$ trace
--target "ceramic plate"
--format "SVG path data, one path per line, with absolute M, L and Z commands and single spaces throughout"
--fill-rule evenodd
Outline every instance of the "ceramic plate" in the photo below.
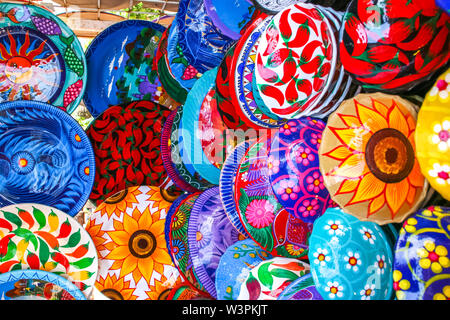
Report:
M 144 100 L 159 102 L 159 98 L 162 93 L 161 86 L 156 70 L 152 68 L 154 56 L 165 27 L 149 21 L 139 20 L 128 20 L 116 23 L 102 31 L 91 43 L 86 51 L 86 58 L 89 75 L 84 99 L 84 103 L 94 119 L 109 107 L 122 104 L 127 104 L 133 101 Z
M 448 107 L 450 100 L 450 69 L 449 69 L 441 75 L 427 94 L 421 107 L 418 113 L 417 121 L 417 125 L 415 133 L 416 155 L 419 162 L 421 171 L 429 182 L 432 188 L 439 192 L 444 198 L 450 201 L 450 163 L 449 159 L 450 153 L 450 113 Z
M 237 210 L 237 204 L 234 197 L 235 193 L 234 186 L 235 188 L 235 181 L 237 170 L 242 159 L 251 145 L 247 142 L 243 142 L 236 147 L 227 157 L 222 168 L 219 184 L 219 191 L 224 208 L 229 220 L 232 224 L 241 234 L 246 235 L 246 231 L 240 220 L 238 211 Z
M 309 4 L 299 3 L 285 9 L 276 15 L 263 33 L 257 50 L 255 76 L 258 89 L 262 99 L 271 112 L 284 119 L 288 119 L 301 117 L 308 108 L 314 108 L 327 93 L 336 67 L 336 40 L 330 23 L 320 10 L 313 5 Z
M 112 196 L 99 205 L 89 218 L 86 228 L 94 242 L 99 255 L 99 274 L 95 285 L 97 289 L 105 295 L 113 299 L 120 297 L 124 300 L 158 300 L 165 291 L 172 288 L 181 281 L 180 275 L 173 263 L 166 247 L 165 230 L 166 215 L 171 203 L 164 198 L 158 187 L 150 186 L 137 186 L 128 188 Z
M 415 130 L 417 113 L 413 104 L 399 97 L 380 93 L 360 94 L 343 102 L 335 112 L 329 116 L 326 128 L 323 132 L 319 152 L 320 170 L 324 179 L 324 183 L 334 201 L 342 207 L 344 211 L 364 220 L 374 221 L 382 225 L 387 223 L 401 222 L 418 208 L 423 201 L 428 189 L 428 183 L 420 171 L 419 164 L 415 156 L 414 134 Z
M 262 138 L 251 146 L 241 161 L 236 176 L 234 189 L 235 191 L 235 199 L 240 220 L 248 235 L 265 250 L 275 256 L 305 259 L 307 255 L 308 249 L 307 241 L 312 228 L 312 224 L 303 222 L 303 221 L 288 213 L 278 201 L 274 194 L 269 180 L 270 164 L 268 157 L 270 145 L 270 140 Z
M 200 194 L 200 193 L 190 194 L 185 200 L 183 200 L 171 217 L 170 230 L 169 232 L 170 236 L 170 243 L 171 255 L 174 259 L 174 262 L 184 279 L 203 293 L 208 294 L 203 285 L 200 281 L 192 263 L 192 256 L 190 248 L 188 244 L 188 224 L 193 206 Z
M 263 250 L 251 239 L 246 239 L 237 242 L 228 247 L 221 257 L 216 271 L 215 284 L 218 300 L 236 300 L 239 295 L 242 283 L 245 281 L 250 271 L 260 263 L 263 261 L 273 258 L 270 254 Z
M 47 10 L 36 6 L 7 3 L 1 3 L 0 8 L 0 13 L 3 18 L 0 23 L 0 49 L 1 53 L 0 66 L 0 102 L 19 100 L 34 100 L 52 104 L 70 113 L 76 109 L 80 102 L 84 93 L 87 78 L 86 61 L 83 48 L 74 33 L 64 22 Z
M 425 3 L 419 0 L 382 3 L 361 2 L 354 0 L 348 5 L 340 32 L 339 49 L 340 59 L 347 73 L 351 75 L 354 81 L 369 90 L 390 93 L 400 93 L 405 92 L 430 79 L 436 71 L 447 63 L 450 56 L 450 43 L 448 34 L 450 30 L 450 16 L 436 6 L 435 2 Z M 369 14 L 376 11 L 375 15 Z M 409 24 L 414 21 L 414 25 Z
M 170 113 L 169 109 L 151 101 L 137 101 L 124 106 L 111 106 L 91 123 L 86 132 L 94 148 L 96 164 L 96 174 L 93 188 L 89 199 L 97 205 L 104 200 L 115 193 L 131 186 L 142 185 L 151 185 L 160 186 L 167 177 L 160 154 L 161 132 L 165 121 Z
M 84 228 L 76 220 L 59 210 L 48 206 L 36 204 L 19 204 L 0 208 L 0 245 L 1 251 L 0 273 L 5 273 L 10 271 L 26 269 L 43 270 L 63 276 L 75 284 L 82 292 L 86 298 L 90 297 L 93 291 L 98 271 L 98 257 L 94 242 Z
M 7 272 L 0 275 L 0 299 L 3 300 L 86 300 L 86 298 L 80 290 L 71 282 L 63 277 L 50 272 L 39 270 L 17 270 L 15 271 Z
M 93 149 L 89 140 L 82 128 L 70 115 L 56 107 L 42 102 L 23 100 L 3 103 L 0 107 L 0 166 L 0 206 L 5 206 L 15 203 L 39 203 L 54 207 L 72 216 L 76 215 L 86 203 L 93 186 L 95 173 L 95 162 Z
M 303 0 L 252 0 L 252 1 L 256 7 L 257 8 L 267 13 L 272 15 L 276 14 L 289 6 L 299 2 L 307 2 Z
M 321 120 L 309 117 L 303 117 L 299 119 L 288 120 L 275 134 L 272 140 L 269 154 L 268 155 L 269 177 L 273 192 L 279 202 L 290 214 L 306 223 L 313 223 L 317 218 L 323 214 L 328 207 L 332 205 L 329 193 L 324 184 L 322 175 L 319 166 L 319 156 L 318 152 L 322 137 L 322 133 L 326 124 Z
M 189 162 L 200 176 L 212 184 L 219 185 L 220 169 L 213 165 L 203 151 L 200 140 L 199 141 L 200 133 L 198 127 L 201 106 L 204 99 L 209 90 L 214 86 L 215 80 L 217 73 L 217 68 L 209 70 L 196 82 L 189 93 L 183 108 L 181 127 L 181 134 L 183 137 L 183 146 Z
M 219 187 L 214 187 L 201 193 L 195 202 L 190 215 L 188 223 L 188 243 L 191 255 L 193 267 L 200 281 L 208 292 L 213 298 L 217 298 L 217 293 L 215 287 L 215 281 L 216 271 L 220 258 L 228 247 L 238 241 L 243 239 L 238 232 L 229 221 L 225 213 L 219 194 Z
M 251 20 L 255 7 L 247 0 L 241 0 L 230 2 L 226 2 L 219 0 L 203 0 L 207 13 L 216 27 L 226 36 L 234 40 L 240 39 L 241 31 L 247 23 Z
M 242 283 L 240 292 L 237 300 L 276 300 L 283 290 L 293 281 L 301 277 L 310 272 L 310 268 L 307 263 L 294 259 L 282 257 L 274 257 L 274 258 L 266 260 L 260 263 L 254 268 L 250 272 L 244 282 Z
M 398 300 L 438 300 L 447 299 L 448 295 L 449 278 L 450 270 L 450 261 L 448 255 L 448 251 L 450 247 L 449 235 L 450 215 L 450 207 L 445 207 L 433 206 L 422 209 L 415 213 L 406 220 L 400 230 L 398 240 L 395 247 L 395 257 L 393 269 L 393 286 Z
M 177 265 L 175 259 L 173 255 L 174 251 L 172 251 L 171 242 L 170 240 L 171 226 L 173 216 L 177 211 L 180 206 L 189 195 L 190 194 L 183 194 L 180 196 L 176 198 L 171 204 L 167 212 L 166 218 L 165 221 L 165 226 L 164 228 L 165 232 L 166 246 L 169 253 L 175 266 Z
M 178 41 L 180 52 L 187 62 L 186 69 L 192 74 L 198 73 L 203 74 L 208 70 L 219 66 L 224 56 L 233 43 L 233 40 L 223 34 L 215 27 L 207 13 L 203 0 L 180 0 L 179 7 L 174 23 L 178 25 Z
M 318 292 L 316 288 L 311 274 L 309 273 L 291 282 L 280 294 L 276 300 L 323 300 L 323 299 Z
M 329 208 L 325 213 L 315 221 L 313 230 L 310 239 L 310 250 L 308 256 L 310 263 L 311 271 L 317 291 L 326 300 L 390 300 L 393 291 L 392 282 L 393 249 L 389 240 L 380 226 L 376 223 L 368 221 L 362 221 L 355 217 L 344 212 L 339 208 Z

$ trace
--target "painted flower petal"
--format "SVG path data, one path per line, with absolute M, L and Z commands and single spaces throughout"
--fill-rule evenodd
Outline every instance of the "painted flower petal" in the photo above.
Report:
M 388 206 L 391 210 L 392 218 L 396 215 L 406 200 L 408 194 L 409 188 L 409 183 L 407 179 L 405 179 L 397 183 L 390 183 L 386 185 L 386 199 Z
M 353 197 L 348 204 L 349 205 L 366 201 L 377 197 L 385 190 L 386 184 L 377 178 L 371 173 L 368 173 L 361 179 L 359 184 Z
M 405 137 L 409 137 L 410 133 L 409 125 L 408 124 L 406 120 L 406 118 L 401 111 L 398 105 L 397 105 L 394 100 L 392 109 L 390 110 L 389 117 L 389 127 L 395 129 L 399 131 L 405 135 Z
M 361 122 L 364 126 L 368 128 L 374 133 L 380 130 L 388 127 L 388 124 L 385 118 L 382 116 L 376 111 L 361 104 L 360 104 L 356 101 L 355 100 L 355 105 L 357 113 Z

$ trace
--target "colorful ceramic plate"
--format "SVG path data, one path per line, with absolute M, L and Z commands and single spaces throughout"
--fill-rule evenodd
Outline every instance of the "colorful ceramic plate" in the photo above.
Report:
M 234 197 L 235 193 L 234 186 L 235 188 L 235 181 L 237 170 L 242 159 L 250 146 L 250 142 L 243 142 L 236 147 L 227 157 L 223 165 L 221 172 L 219 184 L 219 191 L 222 203 L 229 220 L 234 227 L 243 235 L 247 234 L 245 229 L 240 220 L 238 211 L 237 210 L 237 204 Z
M 181 133 L 178 134 L 183 136 L 183 147 L 186 152 L 187 159 L 194 169 L 202 178 L 215 185 L 219 185 L 220 169 L 212 164 L 204 152 L 199 138 L 200 134 L 198 126 L 201 106 L 206 95 L 214 85 L 217 72 L 217 68 L 209 70 L 197 81 L 189 92 L 185 103 L 183 107 L 181 127 Z
M 271 112 L 284 119 L 298 118 L 304 115 L 305 110 L 314 108 L 327 93 L 335 71 L 337 57 L 336 52 L 337 48 L 336 41 L 331 24 L 321 11 L 312 4 L 299 3 L 291 6 L 276 14 L 263 33 L 257 50 L 255 76 L 258 89 L 262 99 Z
M 309 273 L 291 282 L 280 294 L 276 300 L 323 300 L 323 299 L 318 292 L 315 286 L 314 281 L 311 274 Z
M 275 256 L 304 259 L 307 255 L 308 249 L 307 241 L 312 228 L 312 223 L 306 223 L 292 215 L 288 213 L 278 201 L 274 194 L 270 183 L 269 176 L 271 170 L 268 159 L 270 140 L 262 138 L 251 146 L 241 161 L 236 176 L 234 190 L 238 213 L 242 224 L 246 230 L 247 234 L 266 251 Z
M 203 0 L 206 11 L 214 24 L 220 31 L 224 35 L 234 40 L 240 39 L 241 31 L 247 23 L 251 20 L 255 7 L 247 0 L 241 0 L 230 2 L 226 2 L 219 0 Z
M 183 110 L 183 106 L 179 106 L 172 125 L 171 139 L 170 137 L 171 144 L 170 144 L 172 163 L 174 164 L 177 175 L 183 180 L 194 188 L 201 191 L 213 187 L 210 183 L 201 177 L 194 169 L 190 161 L 187 157 L 184 147 L 182 131 L 180 127 L 182 118 Z
M 267 13 L 272 15 L 276 14 L 289 6 L 299 2 L 306 2 L 303 0 L 252 0 L 252 1 L 256 7 L 257 8 Z
M 206 296 L 193 287 L 189 282 L 184 282 L 179 285 L 178 286 L 173 288 L 167 297 L 167 300 L 201 300 L 206 299 L 204 300 L 209 300 L 210 298 Z
M 273 258 L 270 254 L 263 250 L 252 239 L 246 239 L 237 242 L 228 247 L 221 257 L 216 271 L 215 284 L 218 300 L 236 300 L 239 295 L 242 283 L 247 279 L 249 272 L 261 262 Z
M 198 73 L 203 74 L 208 70 L 219 66 L 228 49 L 232 46 L 233 40 L 223 34 L 216 28 L 208 15 L 204 4 L 204 0 L 180 0 L 179 7 L 174 23 L 178 25 L 178 43 L 180 51 L 187 62 L 186 69 L 190 74 L 194 74 Z
M 36 204 L 18 204 L 0 208 L 0 245 L 1 251 L 0 274 L 16 270 L 29 269 L 46 271 L 63 276 L 72 282 L 81 290 L 85 297 L 89 299 L 92 294 L 98 271 L 98 258 L 95 245 L 88 233 L 76 220 L 65 213 L 52 207 Z
M 417 121 L 417 125 L 415 133 L 416 155 L 419 162 L 421 171 L 429 182 L 432 188 L 439 192 L 444 198 L 450 201 L 450 113 L 449 109 L 450 95 L 450 69 L 440 76 L 426 96 L 422 105 L 418 113 Z
M 448 252 L 450 247 L 449 235 L 450 215 L 450 208 L 446 207 L 433 206 L 422 209 L 414 214 L 405 221 L 399 233 L 399 238 L 395 247 L 395 257 L 393 269 L 393 285 L 397 299 L 402 300 L 444 300 L 448 299 L 449 294 L 448 290 L 450 282 L 450 261 L 448 256 Z
M 176 261 L 173 254 L 177 253 L 176 252 L 172 250 L 170 237 L 172 220 L 174 214 L 176 213 L 180 206 L 189 195 L 190 194 L 183 194 L 173 201 L 168 210 L 167 213 L 165 221 L 165 226 L 164 228 L 165 232 L 166 246 L 169 253 L 175 266 L 177 265 Z
M 166 247 L 165 230 L 166 215 L 171 203 L 164 199 L 159 187 L 147 186 L 129 187 L 114 195 L 99 205 L 89 218 L 86 228 L 94 242 L 99 255 L 99 273 L 96 284 L 97 290 L 110 297 L 121 296 L 126 300 L 157 300 L 163 292 L 181 282 L 180 274 L 173 263 Z M 123 281 L 123 290 L 107 286 L 113 276 L 119 281 Z
M 131 186 L 146 185 L 160 186 L 167 177 L 160 154 L 161 133 L 165 121 L 170 113 L 169 109 L 151 101 L 137 101 L 124 106 L 112 106 L 106 110 L 91 123 L 86 132 L 94 148 L 96 167 L 94 186 L 89 199 L 97 205 L 110 196 Z
M 126 20 L 112 25 L 101 32 L 91 43 L 86 51 L 86 58 L 89 75 L 85 94 L 83 100 L 87 108 L 94 118 L 98 116 L 109 107 L 129 103 L 133 101 L 144 100 L 159 102 L 159 97 L 162 93 L 161 86 L 157 73 L 153 68 L 153 59 L 162 35 L 165 30 L 163 26 L 149 21 L 139 20 Z
M 1 53 L 0 64 L 0 102 L 19 100 L 31 100 L 49 103 L 71 113 L 77 108 L 83 96 L 87 80 L 86 61 L 82 46 L 73 32 L 64 22 L 47 10 L 36 6 L 7 3 L 1 3 L 0 8 L 0 13 L 3 18 L 0 23 L 0 49 Z
M 326 209 L 332 205 L 332 201 L 323 181 L 319 166 L 319 156 L 318 152 L 322 137 L 322 133 L 326 125 L 323 121 L 309 117 L 301 117 L 303 118 L 292 120 L 288 120 L 277 132 L 272 140 L 269 154 L 268 155 L 269 177 L 273 192 L 277 199 L 283 207 L 290 214 L 306 223 L 312 223 L 320 216 L 324 213 Z
M 172 145 L 171 137 L 174 120 L 178 113 L 178 108 L 171 111 L 164 124 L 163 129 L 161 135 L 161 155 L 164 168 L 167 173 L 168 177 L 180 188 L 188 192 L 194 192 L 199 191 L 192 186 L 179 176 L 172 160 L 171 143 Z
M 75 216 L 85 204 L 92 189 L 95 173 L 95 162 L 93 149 L 87 136 L 83 129 L 70 115 L 56 107 L 42 102 L 22 100 L 2 103 L 0 107 L 0 166 L 0 206 L 5 206 L 16 203 L 38 203 L 50 206 L 60 210 L 71 216 Z
M 318 292 L 325 300 L 390 300 L 393 291 L 392 282 L 393 249 L 387 237 L 381 227 L 376 223 L 368 221 L 362 221 L 344 212 L 339 208 L 329 208 L 325 213 L 315 221 L 313 230 L 309 242 L 310 248 L 308 256 L 310 261 L 311 273 Z
M 340 32 L 339 57 L 347 73 L 351 75 L 355 82 L 367 89 L 389 93 L 398 93 L 405 92 L 430 79 L 436 71 L 447 63 L 450 56 L 450 43 L 449 39 L 450 23 L 450 16 L 438 8 L 435 2 L 428 2 L 419 0 L 405 1 L 398 1 L 386 3 L 377 3 L 353 0 L 349 5 L 345 14 Z
M 308 264 L 295 259 L 280 257 L 274 257 L 274 258 L 266 260 L 260 263 L 254 268 L 250 272 L 248 276 L 242 284 L 240 292 L 237 300 L 276 300 L 283 290 L 292 282 L 310 272 L 310 268 Z
M 200 291 L 208 295 L 195 270 L 192 263 L 192 256 L 190 248 L 188 244 L 188 224 L 193 206 L 200 194 L 201 193 L 195 193 L 190 195 L 184 200 L 180 204 L 171 217 L 170 227 L 169 228 L 171 257 L 173 257 L 175 265 L 184 279 Z
M 421 173 L 415 154 L 414 134 L 416 125 L 416 114 L 415 106 L 410 102 L 399 97 L 380 93 L 360 94 L 343 102 L 335 112 L 329 116 L 326 128 L 323 132 L 319 152 L 320 171 L 322 172 L 324 183 L 334 201 L 342 207 L 344 211 L 353 215 L 364 221 L 368 220 L 383 224 L 394 222 L 401 222 L 418 208 L 422 202 L 428 190 L 428 183 Z
M 0 275 L 0 299 L 3 300 L 86 300 L 86 298 L 80 290 L 71 282 L 65 278 L 50 272 L 39 270 L 18 270 L 9 272 Z
M 234 74 L 230 78 L 230 86 L 232 89 L 232 97 L 236 111 L 247 124 L 249 126 L 256 129 L 263 128 L 276 128 L 285 121 L 276 120 L 263 112 L 257 102 L 256 91 L 253 90 L 256 54 L 259 43 L 260 36 L 272 19 L 272 17 L 268 17 L 264 15 L 257 18 L 246 31 L 236 45 L 236 54 L 233 58 L 232 62 L 231 69 Z
M 192 260 L 192 264 L 199 280 L 207 291 L 213 298 L 217 298 L 215 284 L 216 270 L 221 257 L 228 247 L 238 241 L 243 239 L 238 232 L 229 221 L 225 213 L 219 194 L 219 187 L 213 187 L 201 193 L 195 202 L 190 215 L 188 223 L 188 244 Z

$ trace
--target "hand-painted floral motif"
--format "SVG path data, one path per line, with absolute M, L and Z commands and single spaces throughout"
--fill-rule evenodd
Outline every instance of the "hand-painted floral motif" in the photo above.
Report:
M 312 277 L 310 273 L 309 273 L 301 277 L 300 277 L 289 284 L 281 293 L 276 300 L 324 300 L 317 291 Z
M 378 94 L 361 94 L 352 99 L 346 100 L 330 117 L 323 135 L 322 143 L 319 151 L 321 166 L 324 182 L 334 201 L 343 207 L 345 211 L 354 215 L 361 219 L 375 221 L 381 224 L 403 221 L 423 199 L 428 187 L 415 156 L 415 147 L 414 138 L 416 113 L 412 105 L 401 97 Z
M 170 203 L 158 195 L 160 191 L 159 187 L 139 186 L 139 193 L 133 193 L 137 201 L 131 207 L 116 205 L 125 209 L 118 215 L 109 215 L 100 208 L 91 215 L 87 230 L 95 238 L 103 238 L 101 245 L 101 252 L 98 247 L 100 277 L 105 279 L 109 276 L 115 275 L 117 279 L 131 280 L 130 285 L 126 289 L 133 289 L 132 295 L 127 292 L 127 296 L 133 299 L 150 299 L 160 295 L 161 291 L 156 292 L 155 290 L 170 288 L 181 281 L 180 275 L 173 263 L 166 247 L 165 230 L 165 219 Z M 155 286 L 155 281 L 161 281 L 164 277 L 166 284 L 161 286 Z M 113 198 L 120 198 L 120 194 Z M 126 202 L 125 197 L 121 200 Z M 102 230 L 100 234 L 98 229 Z
M 346 213 L 340 208 L 329 208 L 324 214 L 316 220 L 309 241 L 309 252 L 308 256 L 311 263 L 311 273 L 317 290 L 322 297 L 327 300 L 358 300 L 363 299 L 390 300 L 393 291 L 392 282 L 392 266 L 394 261 L 391 244 L 383 229 L 375 222 L 362 221 L 353 216 Z M 376 288 L 371 287 L 375 282 Z
M 450 222 L 450 209 L 446 207 L 431 206 L 417 212 L 406 220 L 400 230 L 395 249 L 394 278 L 394 287 L 397 298 L 401 300 L 427 300 L 438 299 L 442 296 L 443 292 L 448 292 L 450 273 L 450 265 L 449 252 L 450 244 L 448 235 Z

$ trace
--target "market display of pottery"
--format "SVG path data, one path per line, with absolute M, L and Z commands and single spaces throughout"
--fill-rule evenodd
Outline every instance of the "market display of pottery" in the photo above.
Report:
M 399 300 L 450 300 L 450 58 L 450 16 L 447 2 L 434 0 L 363 1 L 239 0 L 181 0 L 172 23 L 166 27 L 154 21 L 130 19 L 110 24 L 83 50 L 77 36 L 61 19 L 41 5 L 0 3 L 0 43 L 0 300 L 267 300 Z M 84 105 L 89 123 L 81 122 L 74 110 Z

